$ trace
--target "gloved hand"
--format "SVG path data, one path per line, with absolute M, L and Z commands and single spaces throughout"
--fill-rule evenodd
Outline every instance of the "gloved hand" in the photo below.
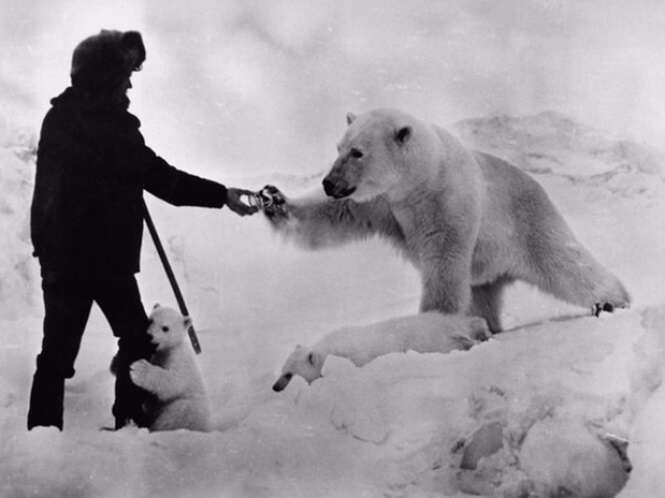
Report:
M 251 196 L 255 195 L 254 192 L 245 189 L 227 188 L 227 195 L 226 204 L 232 211 L 241 216 L 252 215 L 258 211 L 258 207 L 246 204 L 242 201 L 241 196 Z

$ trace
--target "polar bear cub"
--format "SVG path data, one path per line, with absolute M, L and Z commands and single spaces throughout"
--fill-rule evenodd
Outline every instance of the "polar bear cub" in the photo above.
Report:
M 183 429 L 206 431 L 210 431 L 210 407 L 205 385 L 193 350 L 187 340 L 187 331 L 192 321 L 171 308 L 155 305 L 150 316 L 149 328 L 147 332 L 155 346 L 155 351 L 149 360 L 142 359 L 135 362 L 130 366 L 130 377 L 135 384 L 153 394 L 153 399 L 145 406 L 147 418 L 151 421 L 148 429 L 152 431 Z
M 397 318 L 365 326 L 342 328 L 329 333 L 309 348 L 298 345 L 291 355 L 286 360 L 280 377 L 273 386 L 274 391 L 282 391 L 288 384 L 294 375 L 301 375 L 309 384 L 320 377 L 326 356 L 331 355 L 347 358 L 357 366 L 363 366 L 378 357 L 390 353 L 412 351 L 420 353 L 446 353 L 456 350 L 467 350 L 479 340 L 486 340 L 490 334 L 485 319 L 458 315 L 446 315 L 436 312 L 428 312 L 420 314 Z

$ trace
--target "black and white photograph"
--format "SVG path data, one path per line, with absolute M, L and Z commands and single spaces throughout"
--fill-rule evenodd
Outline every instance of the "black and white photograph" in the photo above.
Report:
M 0 0 L 0 431 L 0 498 L 35 498 L 656 498 L 665 496 L 665 73 L 665 2 L 658 0 L 319 0 Z

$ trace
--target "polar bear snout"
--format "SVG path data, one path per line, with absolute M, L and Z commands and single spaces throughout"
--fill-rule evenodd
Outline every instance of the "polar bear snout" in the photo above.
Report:
M 336 199 L 340 199 L 348 196 L 352 194 L 356 189 L 356 187 L 350 186 L 346 180 L 339 178 L 333 181 L 328 175 L 322 182 L 326 195 L 327 195 Z
M 290 373 L 285 373 L 276 381 L 272 388 L 274 392 L 280 392 L 284 389 L 285 389 L 288 384 L 294 375 Z
M 149 346 L 150 346 L 154 349 L 152 350 L 157 350 L 160 344 L 159 343 L 159 338 L 157 337 L 156 336 L 154 332 L 153 327 L 150 327 L 146 332 L 145 336 Z

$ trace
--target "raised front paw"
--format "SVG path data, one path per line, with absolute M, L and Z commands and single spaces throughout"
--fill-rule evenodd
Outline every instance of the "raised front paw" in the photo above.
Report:
M 287 204 L 286 198 L 282 192 L 274 186 L 270 185 L 266 185 L 258 194 L 261 199 L 265 215 L 272 221 L 279 221 L 288 217 Z
M 130 365 L 130 372 L 129 370 L 130 377 L 133 383 L 140 387 L 147 387 L 148 378 L 151 370 L 153 367 L 146 359 L 141 359 L 134 362 Z

